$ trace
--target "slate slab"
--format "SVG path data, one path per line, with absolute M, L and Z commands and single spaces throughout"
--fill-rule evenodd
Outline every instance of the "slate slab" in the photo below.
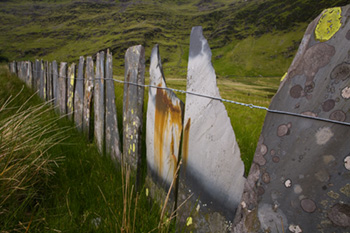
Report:
M 260 138 L 241 201 L 240 209 L 236 215 L 234 232 L 338 232 L 348 232 L 350 225 L 350 169 L 349 165 L 350 145 L 348 141 L 350 134 L 349 126 L 282 114 L 267 113 Z M 348 50 L 350 39 L 350 5 L 340 8 L 327 9 L 308 26 L 298 51 L 288 71 L 270 105 L 269 109 L 285 111 L 344 122 L 350 122 L 349 102 L 350 78 L 350 59 Z
M 75 84 L 76 82 L 74 97 L 74 121 L 77 128 L 79 132 L 82 132 L 83 126 L 83 113 L 84 93 L 84 60 L 85 60 L 83 56 L 80 56 L 79 61 L 77 78 Z
M 170 199 L 166 206 L 169 213 L 175 209 L 176 191 L 176 180 L 175 180 L 179 159 L 180 144 L 182 132 L 184 105 L 182 101 L 177 97 L 173 91 L 165 89 L 149 88 L 148 97 L 146 132 L 147 166 L 148 175 L 146 183 L 150 191 L 151 197 L 159 203 L 164 202 L 171 185 L 174 181 L 171 191 Z M 150 66 L 150 85 L 165 88 L 167 87 L 163 73 L 158 44 L 152 50 Z
M 230 229 L 232 220 L 240 201 L 245 180 L 244 176 L 244 166 L 240 157 L 240 153 L 230 121 L 223 103 L 217 100 L 186 94 L 186 101 L 184 123 L 182 159 L 183 163 L 180 174 L 179 195 L 178 203 L 182 203 L 186 199 L 190 197 L 189 201 L 181 209 L 179 215 L 179 228 L 184 227 L 185 231 L 202 232 L 206 232 L 209 228 L 211 232 L 224 232 Z M 214 69 L 211 63 L 211 52 L 207 40 L 203 37 L 202 27 L 194 27 L 191 32 L 187 79 L 187 91 L 203 94 L 220 98 L 219 91 L 216 82 L 216 77 Z
M 57 93 L 57 97 L 59 108 L 59 112 L 64 115 L 65 114 L 67 113 L 67 63 L 65 62 L 61 62 L 60 65 L 60 67 L 58 79 Z
M 144 85 L 145 81 L 144 73 L 145 71 L 145 55 L 144 46 L 139 45 L 128 48 L 126 52 L 125 57 L 125 82 L 124 86 L 123 107 L 123 148 L 124 162 L 130 165 L 131 168 L 135 171 L 137 170 L 141 162 L 141 139 L 143 124 L 143 116 L 144 94 L 144 87 L 130 84 L 133 83 Z
M 104 69 L 104 51 L 97 53 L 96 58 L 96 71 L 95 75 L 94 94 L 94 134 L 97 146 L 101 154 L 104 153 L 105 134 L 104 130 L 105 124 L 105 90 Z
M 110 155 L 114 159 L 121 162 L 120 138 L 119 133 L 118 127 L 117 116 L 115 92 L 113 77 L 112 58 L 112 54 L 107 49 L 106 60 L 105 73 L 106 81 L 105 79 L 106 89 L 106 95 L 105 93 L 106 101 L 105 129 L 106 139 L 106 153 Z
M 86 68 L 84 78 L 84 90 L 83 111 L 83 126 L 82 128 L 85 135 L 88 140 L 92 139 L 93 133 L 93 129 L 91 121 L 92 108 L 92 101 L 94 85 L 94 65 L 93 60 L 91 56 L 88 56 L 86 60 Z
M 72 120 L 73 119 L 74 107 L 74 97 L 75 79 L 75 63 L 72 63 L 68 68 L 67 87 L 67 109 L 68 119 Z
M 53 97 L 54 101 L 53 102 L 55 107 L 58 108 L 58 77 L 58 66 L 56 61 L 54 60 L 52 63 L 52 75 L 53 91 Z

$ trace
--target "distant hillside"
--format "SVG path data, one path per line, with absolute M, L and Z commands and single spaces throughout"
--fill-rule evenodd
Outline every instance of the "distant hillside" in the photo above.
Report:
M 213 64 L 219 76 L 279 76 L 286 71 L 297 49 L 308 23 L 326 8 L 345 5 L 349 0 L 209 0 L 176 0 L 114 1 L 92 0 L 70 1 L 66 0 L 42 1 L 7 0 L 0 2 L 0 56 L 2 60 L 18 60 L 39 58 L 69 62 L 76 61 L 80 55 L 92 55 L 101 50 L 110 48 L 114 54 L 116 73 L 123 74 L 123 60 L 126 49 L 130 46 L 138 44 L 144 45 L 146 49 L 146 59 L 148 63 L 151 49 L 157 42 L 160 46 L 160 50 L 166 75 L 177 75 L 185 77 L 186 72 L 190 30 L 193 26 L 202 25 L 206 36 L 213 51 Z

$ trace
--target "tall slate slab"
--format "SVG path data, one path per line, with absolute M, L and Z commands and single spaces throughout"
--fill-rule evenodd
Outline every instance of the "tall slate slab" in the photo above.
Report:
M 61 62 L 60 65 L 58 80 L 57 85 L 58 83 L 57 90 L 57 99 L 59 108 L 59 112 L 62 114 L 66 114 L 67 112 L 67 63 L 65 62 Z
M 143 120 L 144 91 L 144 87 L 130 84 L 133 83 L 144 85 L 145 81 L 144 73 L 145 71 L 145 55 L 144 46 L 138 45 L 127 49 L 125 56 L 125 77 L 123 104 L 123 150 L 124 162 L 128 164 L 135 171 L 137 170 L 138 166 L 141 162 L 141 140 Z
M 35 91 L 38 91 L 38 95 L 41 97 L 42 96 L 41 85 L 41 67 L 40 62 L 37 58 L 35 62 L 35 66 L 36 80 L 34 81 L 35 85 Z
M 50 85 L 49 78 L 48 61 L 45 61 L 43 62 L 44 66 L 45 82 L 45 94 L 46 98 L 44 99 L 49 100 L 50 100 L 49 97 L 49 91 Z
M 92 110 L 91 108 L 92 104 L 92 100 L 94 85 L 94 65 L 93 60 L 91 56 L 88 56 L 86 60 L 86 67 L 84 79 L 84 90 L 83 111 L 83 128 L 82 126 L 83 131 L 86 136 L 86 137 L 89 141 L 91 139 L 93 134 L 93 130 L 91 122 L 91 118 Z
M 47 62 L 47 99 L 50 101 L 52 101 L 53 97 L 53 86 L 52 69 L 52 64 L 51 62 Z
M 120 139 L 117 120 L 116 100 L 115 95 L 114 83 L 113 79 L 112 58 L 112 54 L 107 49 L 106 60 L 105 73 L 106 81 L 105 79 L 106 89 L 106 95 L 105 93 L 106 99 L 105 124 L 106 144 L 105 142 L 106 149 L 106 153 L 108 154 L 120 162 L 121 160 Z
M 68 119 L 72 120 L 73 119 L 74 107 L 74 96 L 75 78 L 75 63 L 72 63 L 68 68 L 67 88 L 67 109 Z
M 224 232 L 230 229 L 230 220 L 232 220 L 241 197 L 245 180 L 244 176 L 244 166 L 240 157 L 240 153 L 231 124 L 224 105 L 221 101 L 209 98 L 205 98 L 190 94 L 186 94 L 186 101 L 184 123 L 182 159 L 183 163 L 180 174 L 179 193 L 179 198 L 178 203 L 182 203 L 187 198 L 192 196 L 179 213 L 179 227 L 185 227 L 186 231 L 201 232 L 206 232 L 209 228 L 211 232 Z M 202 33 L 202 27 L 193 27 L 191 33 L 187 80 L 187 91 L 203 94 L 220 98 L 219 91 L 216 82 L 216 77 L 214 69 L 211 63 L 211 52 L 208 44 Z
M 17 74 L 16 61 L 14 61 L 10 63 L 10 70 L 12 74 Z
M 350 146 L 349 141 L 350 133 L 349 126 L 311 119 L 283 114 L 267 113 L 260 138 L 241 201 L 240 209 L 236 215 L 234 232 L 328 232 L 349 232 L 350 226 Z M 326 10 L 309 25 L 305 33 L 297 53 L 288 71 L 270 105 L 270 109 L 283 111 L 344 122 L 350 122 L 350 91 L 350 58 L 349 54 L 350 32 L 350 5 L 340 8 L 334 8 Z
M 104 88 L 105 90 L 104 69 L 104 51 L 97 53 L 96 58 L 96 71 L 95 75 L 94 94 L 94 137 L 96 141 L 96 143 L 100 153 L 103 153 L 104 151 L 105 134 L 104 130 L 105 124 L 105 93 Z
M 54 60 L 52 63 L 52 78 L 53 90 L 52 88 L 53 94 L 53 101 L 55 108 L 58 108 L 58 102 L 59 104 L 58 98 L 59 94 L 58 93 L 58 66 L 56 61 Z
M 41 61 L 38 61 L 37 68 L 38 68 L 39 80 L 39 87 L 38 85 L 39 91 L 39 95 L 41 99 L 45 100 L 45 92 L 46 86 L 45 88 L 46 84 L 45 82 L 44 67 L 42 59 Z
M 184 105 L 182 101 L 177 97 L 173 91 L 165 89 L 149 88 L 147 113 L 146 134 L 147 165 L 148 175 L 146 179 L 146 183 L 149 188 L 151 196 L 160 203 L 164 202 L 172 182 L 174 182 L 171 192 L 170 200 L 167 205 L 169 213 L 175 208 L 175 181 L 176 173 L 179 160 L 180 141 L 182 132 Z M 152 49 L 150 68 L 150 85 L 165 88 L 167 87 L 163 73 L 158 45 Z
M 26 83 L 29 88 L 32 88 L 33 84 L 33 80 L 32 73 L 33 75 L 32 68 L 32 63 L 29 61 L 27 61 L 26 64 Z
M 82 132 L 83 126 L 83 112 L 84 92 L 84 58 L 82 55 L 79 60 L 78 71 L 74 96 L 74 121 L 78 131 Z

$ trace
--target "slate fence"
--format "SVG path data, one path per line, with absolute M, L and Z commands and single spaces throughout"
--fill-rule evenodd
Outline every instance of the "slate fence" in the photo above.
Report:
M 200 26 L 192 28 L 190 43 L 187 80 L 186 103 L 181 102 L 172 90 L 167 87 L 162 67 L 158 46 L 153 47 L 150 62 L 150 85 L 145 85 L 145 49 L 140 45 L 129 48 L 125 56 L 125 74 L 123 100 L 123 147 L 120 142 L 117 120 L 116 101 L 112 71 L 112 55 L 108 50 L 97 53 L 95 62 L 91 57 L 80 57 L 78 66 L 61 62 L 58 69 L 57 61 L 13 62 L 9 64 L 9 70 L 37 92 L 43 100 L 51 100 L 57 111 L 73 120 L 79 130 L 90 139 L 94 139 L 100 152 L 108 154 L 124 165 L 128 164 L 137 175 L 137 185 L 140 184 L 140 166 L 147 166 L 146 184 L 151 196 L 162 204 L 169 197 L 167 209 L 169 213 L 175 210 L 178 215 L 176 226 L 178 232 L 299 232 L 348 232 L 350 225 L 350 148 L 346 138 L 350 137 L 349 125 L 350 113 L 350 57 L 348 51 L 344 49 L 350 41 L 350 5 L 326 10 L 309 25 L 297 54 L 269 108 L 265 108 L 231 101 L 229 102 L 262 109 L 268 111 L 248 177 L 244 178 L 244 167 L 228 115 L 217 88 L 215 71 L 211 63 L 211 51 Z M 149 86 L 146 123 L 146 161 L 141 161 L 143 126 L 144 92 L 145 86 Z

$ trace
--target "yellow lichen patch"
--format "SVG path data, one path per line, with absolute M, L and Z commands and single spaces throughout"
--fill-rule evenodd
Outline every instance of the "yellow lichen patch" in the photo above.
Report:
M 341 9 L 340 7 L 336 7 L 334 8 L 326 9 L 323 13 L 317 25 L 315 30 L 315 34 L 316 40 L 323 42 L 327 41 L 333 37 L 336 32 L 340 29 L 341 25 Z
M 286 72 L 282 77 L 280 81 L 282 82 L 284 80 L 288 73 Z

